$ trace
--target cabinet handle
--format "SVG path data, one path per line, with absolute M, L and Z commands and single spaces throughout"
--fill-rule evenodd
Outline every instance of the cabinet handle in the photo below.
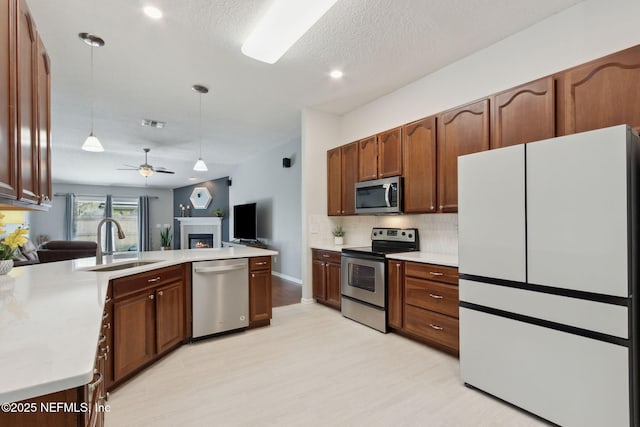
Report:
M 430 327 L 435 330 L 441 331 L 445 328 L 432 324 L 429 324 Z
M 99 346 L 100 346 L 105 342 L 107 338 L 106 335 L 102 334 L 101 334 L 99 338 L 98 345 Z
M 152 294 L 147 297 L 151 300 L 155 299 L 154 298 L 154 295 Z
M 268 263 L 266 262 L 257 262 L 256 265 L 265 265 Z
M 113 298 L 107 297 L 105 300 L 105 304 L 109 303 L 112 299 Z
M 89 385 L 92 389 L 94 389 L 103 382 L 103 375 L 101 372 L 96 369 L 94 369 L 94 375 L 96 375 L 99 377 L 98 378 L 91 382 Z
M 325 258 L 330 258 L 330 255 L 328 254 L 323 254 L 322 256 Z
M 430 293 L 429 294 L 429 295 L 431 298 L 440 300 L 444 298 L 443 296 Z
M 103 321 L 107 319 L 109 316 L 108 312 L 103 312 L 103 316 L 102 319 Z
M 158 295 L 161 296 L 163 296 L 163 291 L 158 291 Z
M 148 279 L 148 281 L 149 283 L 156 282 L 162 279 L 161 278 L 160 276 L 150 279 Z
M 253 272 L 251 275 L 252 278 L 255 278 L 255 274 Z
M 430 275 L 435 276 L 443 276 L 444 274 L 445 273 L 437 272 L 429 272 Z
M 103 329 L 109 329 L 111 328 L 110 323 L 110 322 L 103 324 Z

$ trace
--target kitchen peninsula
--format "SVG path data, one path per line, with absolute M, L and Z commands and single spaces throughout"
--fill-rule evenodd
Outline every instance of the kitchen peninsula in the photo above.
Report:
M 184 267 L 184 277 L 188 279 L 190 262 L 197 261 L 248 258 L 251 272 L 251 265 L 260 265 L 270 276 L 270 258 L 278 252 L 248 247 L 227 247 L 225 248 L 147 252 L 136 254 L 136 258 L 114 259 L 106 257 L 106 264 L 95 266 L 95 258 L 88 258 L 14 268 L 8 275 L 0 276 L 0 379 L 0 403 L 14 402 L 85 385 L 93 381 L 96 356 L 96 346 L 103 333 L 112 280 L 173 267 Z M 190 306 L 190 282 L 185 280 L 186 324 L 188 329 Z M 127 286 L 149 286 L 155 277 L 141 284 L 132 279 Z M 268 277 L 260 283 L 269 287 L 267 293 L 270 297 L 270 281 Z M 186 332 L 178 342 L 186 342 L 190 336 Z M 104 359 L 113 357 L 108 353 Z M 270 298 L 266 304 L 271 307 Z M 259 324 L 269 324 L 267 320 Z

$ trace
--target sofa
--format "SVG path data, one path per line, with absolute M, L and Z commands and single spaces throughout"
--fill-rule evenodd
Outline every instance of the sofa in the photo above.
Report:
M 14 257 L 14 265 L 18 266 L 67 260 L 88 257 L 95 257 L 97 247 L 97 243 L 92 241 L 71 241 L 59 240 L 46 242 L 38 249 L 30 239 L 16 253 Z

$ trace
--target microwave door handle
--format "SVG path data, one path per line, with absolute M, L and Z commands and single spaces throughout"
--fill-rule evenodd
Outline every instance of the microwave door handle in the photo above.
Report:
M 385 200 L 387 207 L 391 207 L 390 201 L 389 198 L 391 187 L 391 185 L 389 184 L 384 184 L 385 190 Z

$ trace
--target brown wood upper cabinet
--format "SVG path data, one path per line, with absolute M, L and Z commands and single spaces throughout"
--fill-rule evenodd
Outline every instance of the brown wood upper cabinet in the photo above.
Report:
M 638 96 L 638 82 L 640 82 L 640 45 L 631 48 L 599 59 L 574 68 L 562 74 L 560 78 L 563 89 L 562 113 L 560 119 L 562 134 L 576 133 L 621 124 L 628 124 L 640 131 L 640 96 Z
M 358 181 L 364 181 L 402 175 L 402 128 L 398 127 L 359 141 L 359 166 Z
M 440 114 L 438 118 L 437 164 L 438 172 L 438 212 L 457 212 L 457 157 L 463 155 L 488 150 L 490 146 L 489 100 L 485 99 L 456 108 Z
M 328 215 L 334 216 L 339 215 L 351 215 L 355 214 L 355 183 L 357 182 L 358 166 L 358 142 L 354 142 L 340 147 L 335 148 L 327 152 L 327 209 Z
M 12 200 L 16 200 L 18 191 L 17 162 L 17 142 L 16 133 L 17 129 L 16 106 L 17 91 L 16 87 L 15 52 L 16 46 L 15 41 L 16 33 L 15 29 L 17 4 L 15 0 L 9 0 L 0 3 L 0 39 L 3 47 L 0 51 L 0 183 L 0 197 Z
M 555 87 L 553 77 L 547 77 L 508 90 L 495 95 L 492 102 L 492 116 L 493 124 L 491 134 L 491 149 L 498 148 L 551 138 L 555 136 Z
M 25 0 L 6 0 L 0 7 L 0 38 L 2 46 L 0 53 L 0 206 L 6 204 L 32 209 L 46 209 L 50 204 L 51 192 L 50 143 L 50 63 L 43 44 L 36 30 L 36 26 Z
M 402 149 L 403 159 L 404 185 L 404 213 L 417 213 L 436 212 L 436 117 L 429 117 L 403 126 L 403 140 Z

